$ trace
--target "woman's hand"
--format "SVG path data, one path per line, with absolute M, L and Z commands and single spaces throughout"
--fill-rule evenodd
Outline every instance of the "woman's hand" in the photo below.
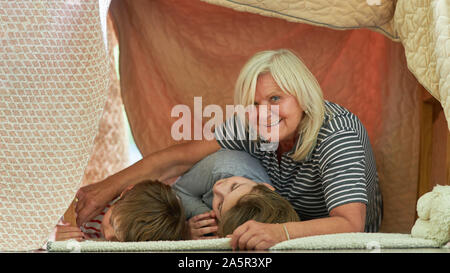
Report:
M 231 246 L 233 250 L 239 249 L 240 250 L 262 250 L 267 249 L 274 245 L 287 239 L 282 224 L 270 224 L 257 222 L 252 220 L 246 222 L 237 228 L 235 230 L 232 235 L 228 235 L 227 237 L 231 237 Z
M 67 240 L 74 239 L 79 242 L 84 240 L 86 238 L 84 234 L 79 227 L 75 227 L 70 225 L 70 223 L 63 222 L 56 224 L 55 233 L 55 241 L 62 241 Z
M 207 239 L 218 238 L 218 236 L 203 236 L 206 234 L 212 233 L 216 234 L 218 228 L 215 215 L 216 214 L 212 211 L 197 215 L 193 217 L 188 220 L 188 224 L 190 229 L 191 239 Z
M 103 181 L 85 186 L 79 189 L 76 195 L 76 200 L 75 209 L 77 216 L 77 225 L 80 226 L 91 219 L 100 214 L 107 204 L 116 197 L 111 184 L 103 180 Z

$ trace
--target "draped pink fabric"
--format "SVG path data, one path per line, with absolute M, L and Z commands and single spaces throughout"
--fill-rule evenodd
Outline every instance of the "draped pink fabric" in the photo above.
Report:
M 136 143 L 144 156 L 178 142 L 171 137 L 171 127 L 176 118 L 171 118 L 171 110 L 175 105 L 182 104 L 188 105 L 193 113 L 194 96 L 202 98 L 203 107 L 210 104 L 224 105 L 233 103 L 233 87 L 242 65 L 256 52 L 268 49 L 289 48 L 298 53 L 320 83 L 326 99 L 342 105 L 358 115 L 368 131 L 375 153 L 385 205 L 385 215 L 382 227 L 383 232 L 409 232 L 414 222 L 417 185 L 419 126 L 419 84 L 407 68 L 402 44 L 391 41 L 381 34 L 365 29 L 341 31 L 236 11 L 198 1 L 122 1 L 112 1 L 110 10 L 115 22 L 120 48 L 120 65 L 122 97 Z

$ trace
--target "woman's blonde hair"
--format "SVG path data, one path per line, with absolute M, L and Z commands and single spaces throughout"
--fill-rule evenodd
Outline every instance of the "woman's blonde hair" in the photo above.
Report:
M 263 223 L 277 223 L 296 222 L 300 221 L 298 215 L 290 203 L 280 195 L 263 184 L 259 184 L 254 186 L 252 190 L 247 194 L 241 197 L 235 205 L 224 213 L 224 214 L 218 225 L 218 233 L 219 237 L 225 237 L 225 236 L 233 233 L 236 228 L 250 220 L 254 220 Z
M 254 104 L 255 93 L 257 80 L 259 76 L 269 72 L 282 91 L 295 97 L 304 112 L 303 117 L 298 127 L 298 132 L 301 139 L 294 152 L 291 157 L 297 161 L 301 161 L 308 155 L 315 145 L 318 133 L 324 120 L 325 112 L 325 106 L 321 87 L 313 75 L 303 63 L 299 57 L 291 51 L 286 49 L 263 51 L 256 54 L 244 65 L 237 80 L 235 87 L 235 94 L 234 101 L 235 105 L 243 105 L 244 107 Z

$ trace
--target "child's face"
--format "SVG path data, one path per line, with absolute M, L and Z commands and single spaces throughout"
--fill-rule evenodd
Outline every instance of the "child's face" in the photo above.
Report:
M 101 232 L 106 240 L 109 241 L 117 241 L 117 239 L 115 235 L 114 229 L 111 223 L 111 217 L 112 211 L 114 206 L 111 206 L 107 211 L 104 216 L 101 225 Z
M 112 205 L 107 211 L 104 216 L 102 220 L 101 227 L 101 234 L 102 232 L 104 238 L 108 241 L 118 241 L 118 240 L 115 235 L 115 231 L 112 225 L 111 216 L 114 205 Z M 134 185 L 132 185 L 125 189 L 121 194 L 119 198 L 119 199 L 123 197 L 126 193 L 134 187 Z M 120 200 L 116 201 L 119 202 Z
M 242 177 L 235 176 L 217 181 L 213 188 L 213 201 L 212 206 L 217 218 L 221 220 L 221 217 L 226 211 L 234 206 L 241 197 L 251 192 L 251 191 L 257 184 L 256 182 L 246 178 Z M 274 191 L 273 187 L 265 183 L 264 184 Z

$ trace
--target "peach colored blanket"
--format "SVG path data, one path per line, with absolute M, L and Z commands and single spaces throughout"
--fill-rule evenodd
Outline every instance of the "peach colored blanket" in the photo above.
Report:
M 135 140 L 141 152 L 145 155 L 176 143 L 171 136 L 171 125 L 179 118 L 171 118 L 171 109 L 178 104 L 186 104 L 193 110 L 194 96 L 202 97 L 203 107 L 210 104 L 224 105 L 233 103 L 233 89 L 236 78 L 243 63 L 257 51 L 273 48 L 291 48 L 299 54 L 321 84 L 326 98 L 346 107 L 359 116 L 368 130 L 375 153 L 387 210 L 383 224 L 383 231 L 408 232 L 414 221 L 414 207 L 417 190 L 418 145 L 419 137 L 419 84 L 407 68 L 404 50 L 401 43 L 395 42 L 386 36 L 368 29 L 338 30 L 258 15 L 196 1 L 113 1 L 111 7 L 112 15 L 116 24 L 120 49 L 121 92 Z M 204 117 L 203 124 L 209 119 Z

